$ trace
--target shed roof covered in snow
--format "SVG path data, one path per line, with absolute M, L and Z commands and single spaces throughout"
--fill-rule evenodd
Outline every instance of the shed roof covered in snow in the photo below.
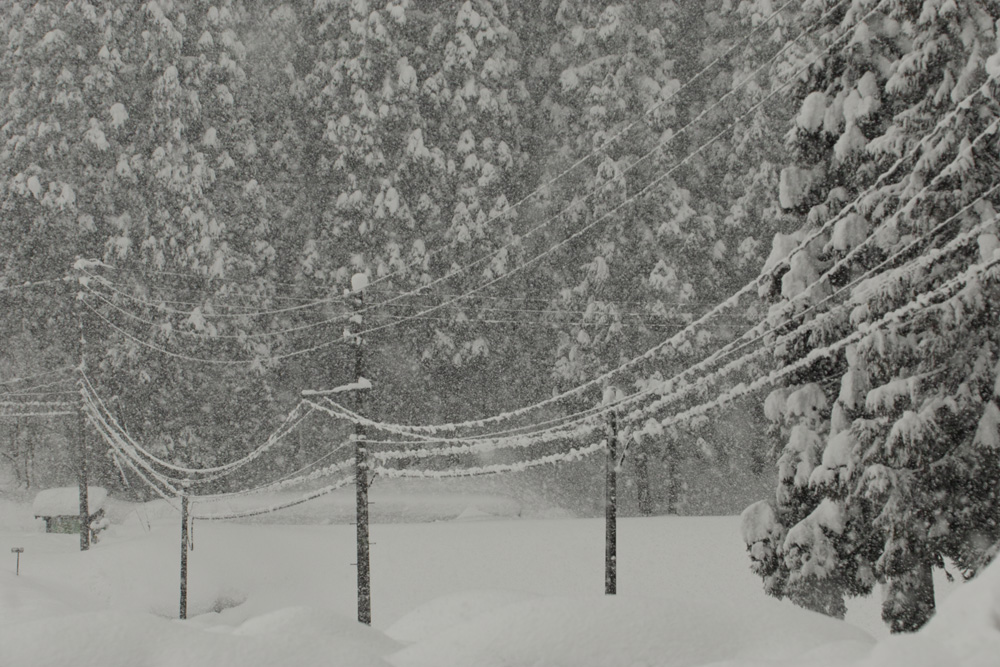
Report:
M 72 516 L 79 516 L 79 487 L 60 487 L 43 490 L 36 495 L 33 504 L 33 513 L 35 517 Z M 102 509 L 107 498 L 107 491 L 102 487 L 96 487 L 88 486 L 88 508 L 91 515 Z

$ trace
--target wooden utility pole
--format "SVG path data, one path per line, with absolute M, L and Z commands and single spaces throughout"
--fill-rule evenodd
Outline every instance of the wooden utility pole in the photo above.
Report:
M 606 477 L 606 542 L 605 565 L 605 595 L 616 595 L 617 555 L 617 533 L 616 529 L 617 509 L 617 477 L 618 455 L 618 423 L 616 410 L 612 409 L 608 414 L 607 432 L 606 437 L 607 446 Z M 616 400 L 618 391 L 613 388 L 608 388 L 604 394 L 604 403 L 608 404 Z
M 181 503 L 181 547 L 180 570 L 180 592 L 179 617 L 182 621 L 187 618 L 187 601 L 188 557 L 189 537 L 188 530 L 189 520 L 188 495 L 189 481 L 185 479 L 182 484 Z
M 358 423 L 355 427 L 354 439 L 356 472 L 356 505 L 357 585 L 358 621 L 371 626 L 371 596 L 369 542 L 368 471 L 367 431 L 365 425 Z M 355 410 L 359 415 L 364 413 L 365 391 L 361 386 L 364 378 L 364 359 L 363 322 L 364 290 L 367 286 L 367 277 L 363 274 L 355 274 L 352 278 L 352 303 L 354 314 L 351 319 L 353 339 L 355 347 L 355 360 L 354 379 L 358 386 L 356 390 Z
M 81 394 L 78 414 L 77 437 L 78 462 L 79 506 L 80 538 L 80 551 L 89 550 L 90 540 L 87 457 L 87 446 L 86 439 L 87 421 L 84 404 L 84 391 L 82 375 L 86 372 L 85 353 L 85 347 L 86 343 L 81 299 L 83 293 L 77 293 L 78 351 L 80 362 L 79 371 L 82 377 L 78 380 Z

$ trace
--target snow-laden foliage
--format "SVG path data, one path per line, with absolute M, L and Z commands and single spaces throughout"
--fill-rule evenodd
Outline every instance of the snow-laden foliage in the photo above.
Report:
M 780 283 L 785 301 L 799 295 L 819 312 L 796 338 L 775 351 L 776 361 L 787 364 L 829 341 L 855 335 L 857 343 L 790 378 L 790 387 L 775 389 L 763 405 L 768 418 L 781 417 L 784 450 L 778 461 L 779 487 L 771 508 L 771 534 L 784 536 L 764 549 L 759 535 L 747 535 L 751 559 L 768 592 L 829 613 L 842 614 L 844 597 L 869 593 L 877 580 L 887 586 L 882 615 L 893 631 L 916 630 L 933 612 L 931 569 L 951 557 L 970 575 L 982 566 L 1000 534 L 996 521 L 1000 467 L 995 455 L 998 410 L 994 390 L 999 346 L 993 305 L 1000 298 L 993 261 L 997 223 L 993 208 L 996 168 L 984 159 L 1000 113 L 991 99 L 998 87 L 985 63 L 996 48 L 996 8 L 960 4 L 936 11 L 937 3 L 888 4 L 863 23 L 854 24 L 871 7 L 853 2 L 826 26 L 826 36 L 853 29 L 852 45 L 838 57 L 814 66 L 797 91 L 798 114 L 786 140 L 796 160 L 783 171 L 779 202 L 800 216 L 800 235 L 830 217 L 829 201 L 860 197 L 857 204 L 834 219 L 831 235 L 821 251 L 790 264 Z M 983 263 L 984 274 L 964 279 L 946 299 L 916 298 L 921 309 L 912 317 L 870 327 L 878 318 L 964 270 L 970 262 Z M 791 398 L 811 381 L 833 402 L 813 425 L 802 423 L 808 410 L 788 408 Z M 833 262 L 838 262 L 825 291 L 805 292 Z M 774 255 L 787 254 L 785 236 L 775 240 Z M 822 171 L 824 178 L 809 181 L 800 175 Z

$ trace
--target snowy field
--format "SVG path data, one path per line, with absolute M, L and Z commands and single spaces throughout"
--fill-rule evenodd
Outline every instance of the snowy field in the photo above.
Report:
M 321 523 L 324 510 L 342 521 L 352 495 L 346 494 L 284 514 L 284 522 L 248 523 L 196 522 L 189 562 L 189 621 L 178 621 L 179 520 L 165 504 L 110 505 L 112 526 L 89 552 L 79 553 L 77 536 L 44 534 L 26 505 L 0 503 L 0 666 L 235 667 L 313 665 L 424 667 L 556 666 L 577 667 L 729 666 L 1000 666 L 1000 568 L 993 567 L 969 586 L 938 586 L 941 611 L 926 629 L 914 636 L 886 639 L 875 599 L 854 601 L 844 623 L 765 598 L 748 568 L 735 517 L 620 519 L 618 597 L 603 596 L 603 520 L 518 517 L 518 505 L 509 499 L 470 495 L 399 497 L 384 493 L 373 498 L 385 522 L 372 526 L 373 628 L 355 623 L 354 528 L 344 523 Z M 20 576 L 15 576 L 14 546 L 24 547 Z

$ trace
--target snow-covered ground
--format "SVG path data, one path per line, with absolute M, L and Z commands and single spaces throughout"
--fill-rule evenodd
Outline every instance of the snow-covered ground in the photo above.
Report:
M 674 665 L 781 666 L 1000 666 L 1000 568 L 993 567 L 971 585 L 939 587 L 940 613 L 921 634 L 886 639 L 875 599 L 853 601 L 846 624 L 766 598 L 748 570 L 737 517 L 624 519 L 619 522 L 619 596 L 603 596 L 603 523 L 600 519 L 522 519 L 507 499 L 462 495 L 399 498 L 387 493 L 380 499 L 387 519 L 400 518 L 390 508 L 422 508 L 418 514 L 435 522 L 377 524 L 372 527 L 373 628 L 355 623 L 354 527 L 341 523 L 323 524 L 316 505 L 284 515 L 287 522 L 241 523 L 196 522 L 189 560 L 189 621 L 178 621 L 179 520 L 163 502 L 134 507 L 112 502 L 109 512 L 114 524 L 88 553 L 80 553 L 76 536 L 43 534 L 28 505 L 0 504 L 0 665 L 23 667 L 72 665 L 102 667 L 329 665 L 414 667 L 552 665 L 595 667 Z M 350 503 L 347 492 L 325 503 L 329 510 Z M 20 576 L 15 576 L 14 546 L 24 547 Z

